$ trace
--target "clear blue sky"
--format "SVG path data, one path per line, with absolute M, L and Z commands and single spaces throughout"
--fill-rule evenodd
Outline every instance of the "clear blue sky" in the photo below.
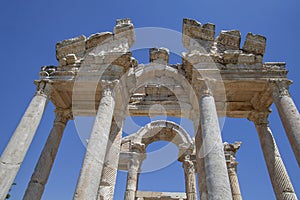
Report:
M 243 40 L 248 32 L 267 36 L 267 47 L 264 61 L 286 61 L 289 72 L 289 78 L 295 81 L 290 90 L 298 109 L 300 105 L 300 82 L 299 78 L 300 70 L 298 65 L 300 40 L 300 2 L 296 0 L 278 1 L 280 0 L 252 1 L 228 0 L 213 1 L 189 0 L 183 1 L 159 0 L 146 1 L 140 0 L 124 1 L 42 0 L 33 0 L 23 1 L 22 0 L 0 1 L 0 47 L 1 69 L 0 88 L 1 92 L 0 139 L 0 153 L 4 149 L 16 127 L 35 91 L 33 80 L 37 79 L 40 67 L 44 65 L 56 65 L 55 52 L 55 46 L 56 42 L 83 34 L 87 36 L 97 32 L 112 31 L 117 18 L 130 17 L 136 27 L 162 27 L 171 29 L 181 32 L 183 18 L 193 18 L 203 23 L 210 22 L 216 24 L 216 34 L 225 29 L 237 29 L 241 31 Z M 244 199 L 275 199 L 264 162 L 257 135 L 253 125 L 245 119 L 226 119 L 222 132 L 223 140 L 231 142 L 242 141 L 243 143 L 237 155 L 239 163 L 238 172 L 242 193 Z M 72 198 L 85 150 L 78 136 L 74 123 L 70 122 L 67 127 L 49 180 L 42 200 L 67 200 Z M 21 169 L 15 181 L 17 185 L 12 188 L 12 200 L 20 200 L 23 195 L 40 153 L 52 126 L 54 118 L 53 105 L 49 104 Z M 180 164 L 176 162 L 166 168 L 157 172 L 145 174 L 140 177 L 140 188 L 144 190 L 167 191 L 184 191 L 183 171 Z M 270 119 L 270 124 L 296 192 L 300 197 L 300 176 L 299 169 L 274 106 Z M 115 200 L 123 199 L 124 186 L 126 174 L 122 173 L 118 177 L 118 181 Z M 165 144 L 161 142 L 148 148 L 154 149 Z

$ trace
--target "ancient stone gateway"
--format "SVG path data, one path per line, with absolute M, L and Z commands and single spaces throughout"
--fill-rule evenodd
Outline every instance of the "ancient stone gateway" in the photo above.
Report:
M 34 171 L 23 199 L 29 200 L 41 198 L 51 170 L 67 122 L 77 116 L 95 116 L 95 121 L 87 145 L 86 151 L 74 196 L 75 200 L 96 200 L 113 198 L 115 181 L 118 168 L 128 170 L 125 200 L 185 199 L 194 200 L 199 196 L 203 200 L 241 199 L 242 195 L 239 188 L 235 155 L 240 146 L 238 142 L 233 144 L 223 143 L 219 126 L 218 117 L 223 116 L 238 118 L 247 118 L 255 124 L 276 198 L 293 200 L 297 198 L 268 123 L 269 107 L 275 103 L 295 156 L 300 167 L 300 115 L 288 91 L 291 82 L 288 78 L 285 63 L 263 63 L 266 41 L 265 37 L 248 33 L 244 45 L 240 47 L 241 35 L 237 30 L 223 31 L 215 38 L 215 26 L 209 23 L 202 25 L 195 20 L 183 19 L 182 42 L 187 51 L 182 54 L 182 64 L 169 64 L 169 50 L 164 48 L 150 48 L 150 64 L 140 64 L 132 56 L 130 49 L 135 42 L 135 29 L 129 19 L 118 20 L 113 33 L 109 32 L 98 33 L 89 37 L 81 36 L 57 43 L 56 48 L 57 66 L 43 66 L 40 72 L 40 79 L 35 81 L 37 91 L 0 159 L 0 200 L 4 199 L 17 174 L 36 131 L 48 101 L 52 101 L 56 108 L 54 124 Z M 146 155 L 145 147 L 158 139 L 174 143 L 178 148 L 178 160 L 182 162 L 185 176 L 186 193 L 152 192 L 139 191 L 136 185 L 141 164 Z M 194 124 L 195 137 L 191 138 L 182 127 L 170 121 L 153 121 L 135 134 L 122 138 L 122 127 L 126 116 L 148 116 L 150 107 L 155 115 L 165 115 L 190 119 Z M 199 191 L 195 188 L 198 179 Z

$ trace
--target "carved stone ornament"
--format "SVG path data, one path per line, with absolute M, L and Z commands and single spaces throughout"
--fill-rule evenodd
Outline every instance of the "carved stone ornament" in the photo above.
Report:
M 47 98 L 50 98 L 51 90 L 51 85 L 49 83 L 42 81 L 40 82 L 39 82 L 35 85 L 37 85 L 37 87 L 35 95 L 38 95 L 43 96 Z
M 61 123 L 66 124 L 68 120 L 73 119 L 73 115 L 71 111 L 71 109 L 56 108 L 55 111 L 56 116 L 55 121 L 55 123 Z
M 263 125 L 267 126 L 269 125 L 268 116 L 270 112 L 271 111 L 254 111 L 250 112 L 250 113 L 248 117 L 248 120 L 252 121 L 256 124 L 254 125 Z
M 118 80 L 110 81 L 105 80 L 101 80 L 102 92 L 102 96 L 114 96 L 114 89 L 116 85 L 117 85 L 119 81 Z
M 289 85 L 293 82 L 289 80 L 270 80 L 270 82 L 273 88 L 273 96 L 275 99 L 280 98 L 286 96 L 290 97 L 289 89 Z

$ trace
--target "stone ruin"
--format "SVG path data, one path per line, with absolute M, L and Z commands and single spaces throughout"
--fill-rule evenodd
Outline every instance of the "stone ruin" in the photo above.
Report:
M 223 143 L 219 126 L 218 117 L 247 118 L 255 124 L 272 185 L 277 199 L 297 200 L 297 198 L 268 123 L 271 104 L 275 104 L 296 158 L 300 167 L 300 115 L 288 91 L 291 81 L 287 77 L 286 65 L 282 62 L 263 62 L 266 45 L 266 37 L 249 33 L 241 47 L 241 33 L 237 30 L 223 31 L 215 38 L 215 24 L 203 24 L 191 19 L 183 19 L 182 42 L 187 51 L 182 53 L 182 64 L 169 64 L 169 50 L 165 48 L 150 48 L 150 64 L 140 64 L 132 55 L 130 49 L 135 42 L 135 29 L 130 19 L 117 20 L 114 32 L 105 32 L 94 34 L 87 38 L 82 36 L 62 41 L 56 44 L 56 56 L 59 66 L 43 66 L 36 81 L 37 90 L 31 102 L 0 159 L 0 199 L 4 199 L 17 174 L 36 131 L 46 105 L 49 99 L 55 106 L 55 118 L 53 126 L 24 195 L 24 200 L 41 199 L 46 184 L 67 122 L 77 116 L 95 116 L 95 122 L 89 140 L 74 196 L 74 200 L 103 200 L 113 199 L 117 170 L 121 169 L 129 171 L 124 200 L 186 199 L 193 200 L 197 198 L 219 200 L 242 199 L 238 181 L 235 155 L 241 143 L 237 142 L 233 144 Z M 178 148 L 178 161 L 182 162 L 185 178 L 186 192 L 182 193 L 138 191 L 137 184 L 141 165 L 146 156 L 146 148 L 150 143 L 161 140 L 174 143 Z M 152 122 L 134 134 L 122 138 L 122 126 L 126 116 L 148 116 L 150 107 L 155 115 L 165 115 L 190 119 L 194 125 L 195 135 L 193 139 L 182 127 L 173 122 L 161 120 Z M 199 188 L 195 187 L 198 179 Z

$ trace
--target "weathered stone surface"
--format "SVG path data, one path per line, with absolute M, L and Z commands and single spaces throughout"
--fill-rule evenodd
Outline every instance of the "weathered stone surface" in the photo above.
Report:
M 23 200 L 30 200 L 34 199 L 36 200 L 40 200 L 43 194 L 45 186 L 48 180 L 55 158 L 62 138 L 63 132 L 68 121 L 68 120 L 73 118 L 70 109 L 55 109 L 56 116 L 53 127 L 49 135 L 46 143 L 43 149 L 39 159 L 25 193 Z
M 255 35 L 251 33 L 248 33 L 246 37 L 246 39 L 242 49 L 247 52 L 250 53 L 261 55 L 264 55 L 266 46 L 266 38 L 263 36 L 259 35 Z
M 284 127 L 288 138 L 296 158 L 298 163 L 298 166 L 300 166 L 300 115 L 298 110 L 293 100 L 290 95 L 288 90 L 289 86 L 292 83 L 289 81 L 272 81 L 273 86 L 274 84 L 273 97 L 273 101 L 274 101 Z
M 13 135 L 1 156 L 0 161 L 0 199 L 5 199 L 21 165 L 28 150 L 37 128 L 39 124 L 46 106 L 50 91 L 49 85 L 42 82 L 37 85 L 37 91 L 35 95 L 31 101 L 20 122 Z
M 229 31 L 222 31 L 216 39 L 216 44 L 218 51 L 219 52 L 223 52 L 226 50 L 238 50 L 240 49 L 241 35 L 239 31 L 237 30 L 231 30 Z
M 168 65 L 169 63 L 169 50 L 165 48 L 150 48 L 150 62 L 152 62 L 164 65 Z
M 248 119 L 254 122 L 256 129 L 258 133 L 263 153 L 269 174 L 275 195 L 277 199 L 281 199 L 296 200 L 298 199 L 296 195 L 292 184 L 283 162 L 277 146 L 272 133 L 269 127 L 268 116 L 270 112 L 257 112 L 257 111 L 250 114 Z
M 104 43 L 108 43 L 112 41 L 113 37 L 113 34 L 110 32 L 100 32 L 102 33 L 97 33 L 92 35 L 87 38 L 86 43 L 86 49 L 89 49 L 100 45 Z

